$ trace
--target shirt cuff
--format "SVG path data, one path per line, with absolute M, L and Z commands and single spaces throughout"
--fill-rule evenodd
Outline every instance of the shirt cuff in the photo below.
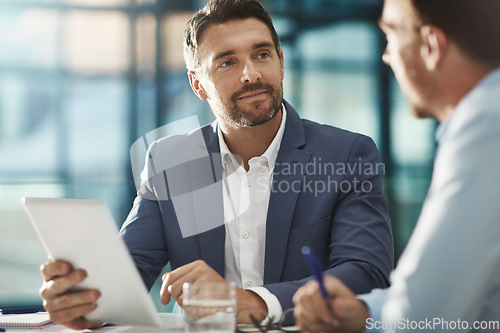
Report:
M 273 294 L 267 289 L 263 287 L 254 287 L 246 289 L 255 293 L 263 299 L 266 304 L 268 311 L 268 318 L 274 318 L 274 322 L 278 322 L 281 318 L 283 311 L 280 303 L 277 297 Z
M 381 319 L 381 310 L 386 298 L 387 289 L 374 289 L 369 293 L 356 296 L 365 303 L 368 309 L 371 317 L 367 319 L 365 333 L 381 332 L 375 327 L 380 327 Z

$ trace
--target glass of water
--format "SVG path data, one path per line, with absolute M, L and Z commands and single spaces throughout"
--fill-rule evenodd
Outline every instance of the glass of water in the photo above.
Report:
M 201 283 L 193 284 L 185 283 L 183 286 L 183 304 L 186 321 L 186 332 L 211 332 L 234 333 L 236 325 L 236 294 L 235 287 L 226 283 Z

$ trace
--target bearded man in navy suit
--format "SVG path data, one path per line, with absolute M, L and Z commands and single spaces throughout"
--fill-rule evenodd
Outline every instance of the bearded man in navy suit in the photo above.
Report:
M 358 294 L 388 286 L 388 275 L 393 266 L 393 245 L 391 228 L 382 187 L 382 172 L 375 143 L 366 136 L 301 119 L 293 107 L 283 99 L 284 55 L 270 17 L 258 0 L 212 0 L 188 22 L 185 37 L 185 56 L 191 88 L 199 98 L 208 102 L 216 118 L 216 122 L 183 135 L 159 139 L 150 145 L 138 195 L 121 233 L 148 288 L 152 286 L 164 266 L 170 261 L 172 271 L 163 275 L 162 300 L 166 305 L 172 297 L 182 306 L 182 285 L 186 283 L 219 282 L 236 284 L 238 309 L 259 309 L 278 319 L 284 310 L 293 306 L 292 298 L 297 289 L 312 278 L 301 255 L 301 248 L 306 244 L 317 254 L 327 273 L 336 276 Z M 65 288 L 51 292 L 53 276 L 71 277 L 63 263 L 46 265 L 42 271 L 47 282 L 42 288 L 52 320 L 73 328 L 86 328 L 95 325 L 81 317 L 91 310 L 90 304 L 95 301 L 89 291 L 68 295 L 73 310 L 69 316 L 66 307 L 55 301 Z M 72 283 L 85 277 L 73 277 Z

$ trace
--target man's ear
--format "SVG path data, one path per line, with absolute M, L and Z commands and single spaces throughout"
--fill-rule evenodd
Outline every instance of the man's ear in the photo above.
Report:
M 197 76 L 197 74 L 193 71 L 189 71 L 188 74 L 190 84 L 195 94 L 203 101 L 207 99 L 208 97 L 206 92 L 202 86 L 200 81 Z
M 283 49 L 280 48 L 279 51 L 278 56 L 279 54 L 281 69 L 281 75 L 282 73 L 281 78 L 283 81 L 284 77 L 284 56 Z
M 422 40 L 421 55 L 424 62 L 426 66 L 429 71 L 436 70 L 441 64 L 445 56 L 448 49 L 448 42 L 447 37 L 443 31 L 439 27 L 432 25 L 424 25 L 420 30 Z

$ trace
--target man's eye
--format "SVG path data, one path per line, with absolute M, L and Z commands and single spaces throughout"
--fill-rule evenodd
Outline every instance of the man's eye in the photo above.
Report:
M 231 65 L 233 63 L 230 61 L 226 61 L 224 62 L 219 66 L 222 67 L 227 67 Z
M 269 57 L 269 53 L 267 52 L 264 52 L 260 53 L 257 57 L 257 58 L 262 59 L 268 58 Z

